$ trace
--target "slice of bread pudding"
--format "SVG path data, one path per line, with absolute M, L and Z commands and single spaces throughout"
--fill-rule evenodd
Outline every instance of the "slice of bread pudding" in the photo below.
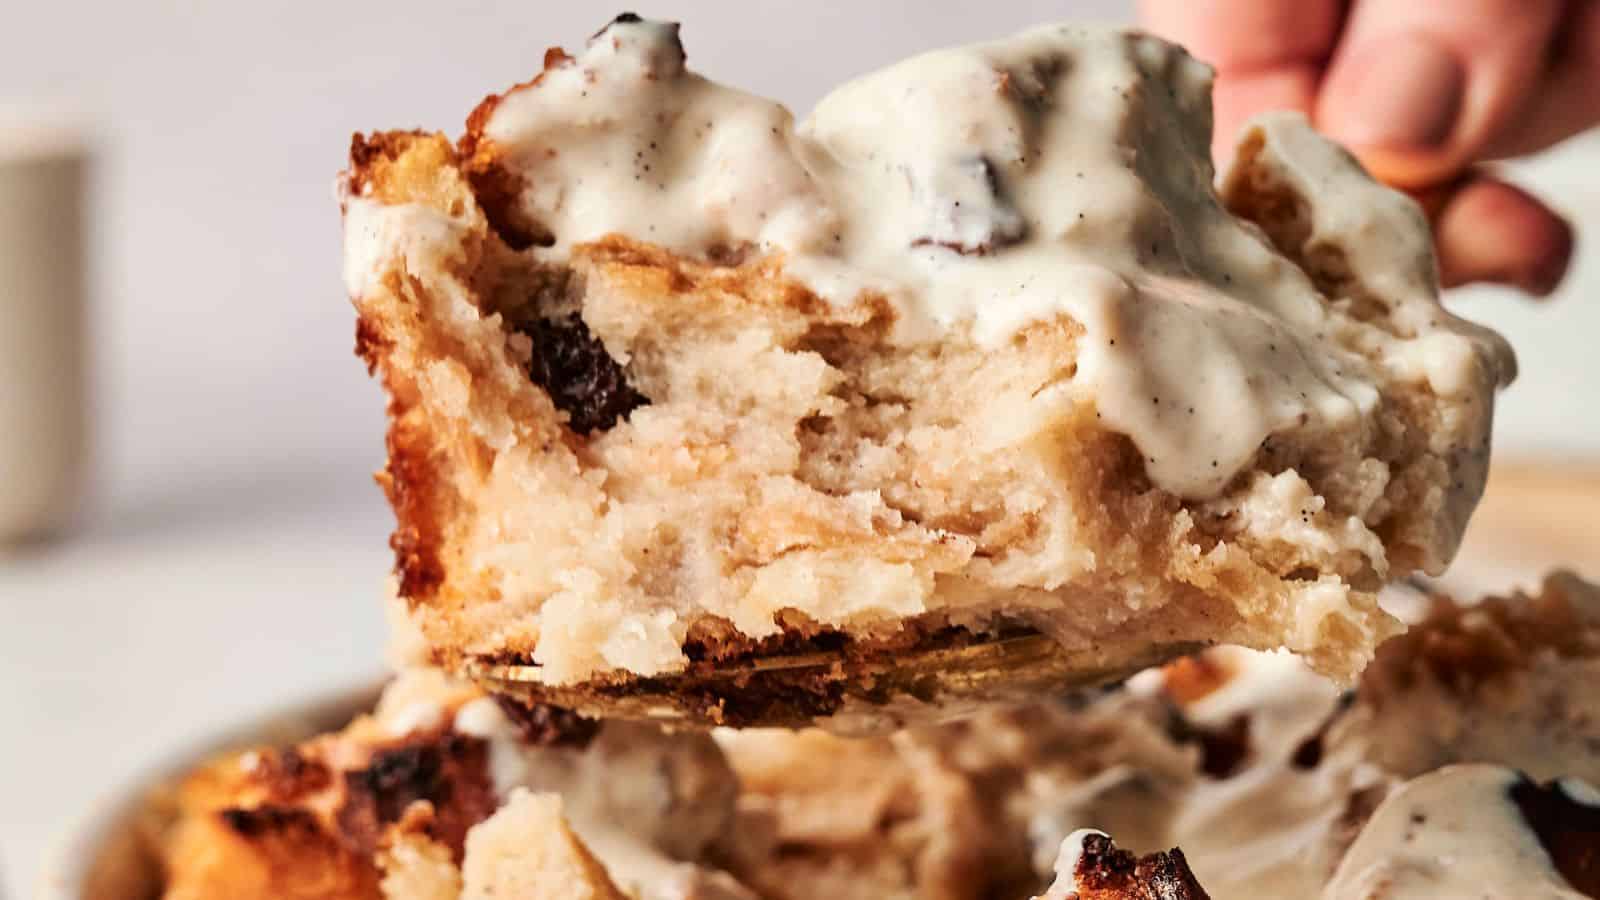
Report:
M 1051 635 L 1066 652 L 1109 656 L 1214 643 L 1291 648 L 1331 677 L 1348 680 L 1395 627 L 1374 600 L 1383 582 L 1448 562 L 1484 483 L 1493 397 L 1515 366 L 1503 342 L 1442 310 L 1428 228 L 1421 211 L 1293 117 L 1253 123 L 1218 193 L 1210 160 L 1210 71 L 1177 48 L 1140 34 L 1056 26 L 912 59 L 839 88 L 798 126 L 783 106 L 715 84 L 688 70 L 675 26 L 621 16 L 573 55 L 552 49 L 538 76 L 478 105 L 459 140 L 413 131 L 357 136 L 342 184 L 346 283 L 359 313 L 358 351 L 389 392 L 388 464 L 379 477 L 399 521 L 393 539 L 404 598 L 441 664 L 525 664 L 551 685 L 674 674 L 689 665 L 823 645 L 891 655 L 930 641 L 1027 629 Z

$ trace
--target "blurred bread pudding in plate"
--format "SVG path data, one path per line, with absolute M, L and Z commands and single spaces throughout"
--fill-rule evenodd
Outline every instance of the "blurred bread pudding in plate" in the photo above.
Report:
M 1285 900 L 1406 900 L 1466 896 L 1571 900 L 1599 896 L 1600 785 L 1600 696 L 1590 689 L 1600 666 L 1600 590 L 1559 575 L 1537 592 L 1462 606 L 1441 598 L 1405 639 L 1387 643 L 1355 692 L 1343 693 L 1290 656 L 1226 648 L 1145 673 L 1087 703 L 1050 701 L 869 739 L 772 729 L 669 733 L 642 722 L 584 722 L 559 712 L 502 703 L 432 670 L 411 670 L 392 683 L 374 713 L 337 732 L 290 747 L 265 747 L 220 758 L 191 775 L 169 803 L 157 839 L 168 872 L 165 900 L 435 900 L 615 898 L 638 900 L 1023 900 L 1027 897 L 1150 900 Z

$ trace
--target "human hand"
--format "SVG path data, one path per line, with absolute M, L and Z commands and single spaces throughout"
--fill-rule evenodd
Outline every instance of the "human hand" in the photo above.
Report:
M 1139 0 L 1140 16 L 1150 31 L 1181 44 L 1217 68 L 1215 156 L 1228 156 L 1239 127 L 1254 114 L 1274 108 L 1306 112 L 1318 129 L 1352 149 L 1377 178 L 1417 195 L 1433 218 L 1442 276 L 1447 286 L 1478 281 L 1508 283 L 1538 296 L 1550 293 L 1562 278 L 1572 253 L 1572 228 L 1538 199 L 1476 166 L 1481 162 L 1538 151 L 1600 123 L 1600 0 L 1456 0 L 1446 3 L 1389 0 Z

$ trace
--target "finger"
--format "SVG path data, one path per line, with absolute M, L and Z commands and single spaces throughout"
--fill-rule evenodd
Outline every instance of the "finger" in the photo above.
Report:
M 1219 167 L 1224 167 L 1233 155 L 1241 128 L 1251 117 L 1268 110 L 1296 110 L 1311 116 L 1319 71 L 1311 64 L 1292 64 L 1277 68 L 1219 78 L 1213 92 L 1214 121 L 1213 142 L 1213 156 Z
M 1536 152 L 1600 124 L 1600 0 L 1576 0 L 1569 3 L 1567 15 L 1557 27 L 1546 72 L 1522 113 L 1486 148 L 1485 157 L 1502 158 Z
M 1321 129 L 1355 149 L 1379 179 L 1408 186 L 1438 183 L 1465 169 L 1518 113 L 1538 79 L 1562 8 L 1561 0 L 1455 0 L 1449 3 L 1414 3 L 1403 0 L 1357 0 L 1318 97 L 1315 120 Z
M 1570 263 L 1574 246 L 1573 230 L 1567 222 L 1534 197 L 1516 187 L 1484 174 L 1469 175 L 1440 204 L 1434 226 L 1442 281 L 1446 288 L 1479 281 L 1512 285 L 1534 296 L 1547 296 L 1559 285 Z
M 1186 47 L 1191 54 L 1217 68 L 1222 75 L 1271 69 L 1287 63 L 1326 61 L 1338 37 L 1344 4 L 1338 0 L 1193 0 L 1140 0 L 1138 7 L 1141 24 L 1152 33 Z
M 1268 110 L 1293 109 L 1310 114 L 1322 69 L 1338 38 L 1344 7 L 1342 0 L 1314 0 L 1274 2 L 1251 0 L 1140 0 L 1139 9 L 1142 24 L 1153 33 L 1185 46 L 1193 55 L 1217 68 L 1218 77 L 1214 93 L 1215 124 L 1213 138 L 1213 154 L 1220 164 L 1231 155 L 1240 126 L 1252 116 Z

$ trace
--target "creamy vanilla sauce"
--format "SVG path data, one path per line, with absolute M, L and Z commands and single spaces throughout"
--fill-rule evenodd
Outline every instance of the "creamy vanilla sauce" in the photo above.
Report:
M 1223 686 L 1184 706 L 1185 717 L 1203 727 L 1222 728 L 1240 716 L 1248 717 L 1249 756 L 1240 770 L 1223 779 L 1199 778 L 1167 806 L 1168 827 L 1163 846 L 1182 847 L 1199 881 L 1215 896 L 1241 900 L 1313 897 L 1332 869 L 1339 848 L 1331 839 L 1353 794 L 1385 784 L 1385 776 L 1363 759 L 1363 746 L 1353 741 L 1344 746 L 1327 745 L 1317 766 L 1304 768 L 1293 761 L 1299 747 L 1319 731 L 1338 706 L 1339 690 L 1289 654 L 1223 648 L 1209 652 L 1230 674 Z
M 453 729 L 488 742 L 490 778 L 502 803 L 518 790 L 561 794 L 568 824 L 623 887 L 644 900 L 755 900 L 726 875 L 674 859 L 661 835 L 668 832 L 681 842 L 708 829 L 691 821 L 704 813 L 676 808 L 669 781 L 671 737 L 643 730 L 619 741 L 619 752 L 601 754 L 592 749 L 534 747 L 523 741 L 515 725 L 491 697 L 481 697 L 465 703 L 454 714 Z
M 377 290 L 387 272 L 399 261 L 402 272 L 421 272 L 435 270 L 443 257 L 459 246 L 468 226 L 427 206 L 418 203 L 384 204 L 367 197 L 347 195 L 341 197 L 344 224 L 343 235 L 342 276 L 347 292 L 353 297 L 367 296 Z
M 1368 428 L 1386 381 L 1424 382 L 1443 397 L 1481 391 L 1510 379 L 1514 365 L 1503 341 L 1442 313 L 1427 223 L 1411 201 L 1372 182 L 1354 162 L 1293 117 L 1269 117 L 1250 126 L 1264 136 L 1260 161 L 1313 198 L 1314 244 L 1342 252 L 1371 294 L 1393 311 L 1394 334 L 1331 311 L 1303 272 L 1219 204 L 1209 160 L 1211 71 L 1181 50 L 1151 37 L 1110 30 L 1048 25 L 999 41 L 924 54 L 840 87 L 800 125 L 778 104 L 712 83 L 686 69 L 674 24 L 617 21 L 594 38 L 577 58 L 547 70 L 536 86 L 506 94 L 488 120 L 483 133 L 525 181 L 522 213 L 549 230 L 555 243 L 534 253 L 560 258 L 575 245 L 616 232 L 696 256 L 748 245 L 784 256 L 786 271 L 837 305 L 880 294 L 898 311 L 895 340 L 924 343 L 961 328 L 986 344 L 1004 343 L 1029 324 L 1068 316 L 1084 329 L 1072 393 L 1137 444 L 1157 485 L 1194 500 L 1215 496 L 1271 434 L 1293 430 L 1308 437 Z M 1466 431 L 1487 438 L 1487 402 Z M 1464 489 L 1468 508 L 1479 487 Z
M 1055 878 L 1044 894 L 1039 896 L 1036 900 L 1072 900 L 1077 897 L 1078 886 L 1076 872 L 1083 855 L 1085 840 L 1092 835 L 1107 836 L 1102 832 L 1092 829 L 1079 829 L 1066 837 L 1062 842 L 1054 866 Z
M 1363 829 L 1322 894 L 1323 900 L 1430 900 L 1434 898 L 1491 898 L 1495 900 L 1585 900 L 1555 869 L 1536 833 L 1531 829 L 1508 792 L 1523 778 L 1513 770 L 1491 765 L 1450 766 L 1412 780 L 1390 795 Z M 1563 785 L 1569 796 L 1578 802 L 1587 785 L 1576 789 Z

